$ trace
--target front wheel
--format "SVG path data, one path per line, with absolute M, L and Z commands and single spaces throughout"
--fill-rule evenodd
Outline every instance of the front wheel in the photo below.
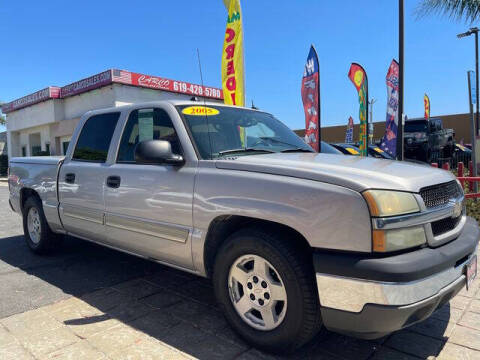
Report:
M 239 231 L 231 236 L 220 249 L 216 259 L 213 277 L 217 300 L 224 311 L 226 318 L 237 333 L 253 346 L 277 353 L 294 351 L 313 338 L 321 327 L 320 309 L 310 253 L 279 234 L 254 228 Z
M 23 224 L 25 240 L 29 248 L 36 253 L 46 253 L 53 249 L 58 243 L 60 239 L 59 235 L 52 232 L 46 220 L 41 202 L 37 197 L 29 197 L 25 202 L 22 214 L 23 218 Z

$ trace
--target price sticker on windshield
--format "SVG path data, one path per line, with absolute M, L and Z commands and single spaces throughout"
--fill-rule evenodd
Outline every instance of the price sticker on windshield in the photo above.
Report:
M 374 150 L 379 153 L 383 153 L 384 151 L 378 147 L 374 147 Z
M 358 155 L 359 153 L 358 151 L 352 148 L 348 147 L 344 148 L 351 154 L 354 155 Z
M 197 116 L 204 116 L 206 115 L 211 116 L 218 115 L 220 111 L 214 108 L 203 106 L 189 106 L 191 107 L 187 107 L 182 110 L 182 113 L 186 115 Z

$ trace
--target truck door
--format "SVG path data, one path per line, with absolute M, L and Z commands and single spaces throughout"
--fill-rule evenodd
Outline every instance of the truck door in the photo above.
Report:
M 104 190 L 107 156 L 114 131 L 121 112 L 111 112 L 92 116 L 85 121 L 79 135 L 73 151 L 67 156 L 59 174 L 59 190 L 60 216 L 65 229 L 73 235 L 100 242 L 104 241 Z
M 106 241 L 113 246 L 137 253 L 151 258 L 187 268 L 192 268 L 192 258 L 190 240 L 192 228 L 192 210 L 194 179 L 197 163 L 185 158 L 185 164 L 178 166 L 164 164 L 160 165 L 144 165 L 135 163 L 135 147 L 140 142 L 148 140 L 166 140 L 170 142 L 174 153 L 183 154 L 178 132 L 166 110 L 161 108 L 142 108 L 131 111 L 127 117 L 120 140 L 116 160 L 107 170 L 107 186 L 105 190 L 105 207 Z M 181 128 L 186 135 L 185 128 Z

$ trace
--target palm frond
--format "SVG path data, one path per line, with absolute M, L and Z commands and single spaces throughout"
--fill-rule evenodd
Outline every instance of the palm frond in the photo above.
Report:
M 480 19 L 480 0 L 422 0 L 420 4 L 417 7 L 415 11 L 417 18 L 424 17 L 434 13 L 446 15 L 457 20 L 461 20 L 463 19 L 467 22 L 472 23 Z

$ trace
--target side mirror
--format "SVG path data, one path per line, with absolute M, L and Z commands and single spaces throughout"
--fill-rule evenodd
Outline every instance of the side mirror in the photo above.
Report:
M 184 158 L 180 155 L 173 154 L 170 142 L 161 140 L 150 140 L 141 142 L 136 146 L 135 151 L 135 159 L 136 163 L 141 164 L 165 164 L 180 165 L 184 163 Z

